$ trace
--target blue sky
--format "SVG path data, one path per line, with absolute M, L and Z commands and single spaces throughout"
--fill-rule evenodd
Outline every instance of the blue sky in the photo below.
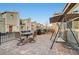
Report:
M 19 12 L 20 16 L 20 18 L 26 19 L 27 18 L 31 17 L 33 21 L 35 21 L 40 23 L 44 23 L 44 24 L 49 22 L 49 19 L 52 15 L 53 17 L 54 12 L 55 13 L 63 12 L 62 11 L 65 5 L 65 3 L 3 3 L 1 4 L 0 2 L 0 9 L 1 13 L 3 11 L 15 11 Z

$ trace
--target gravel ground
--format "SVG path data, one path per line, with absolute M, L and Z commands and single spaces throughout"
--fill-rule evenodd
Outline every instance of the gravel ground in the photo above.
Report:
M 27 44 L 22 46 L 18 46 L 16 45 L 18 42 L 18 40 L 9 41 L 5 43 L 3 43 L 0 47 L 0 55 L 75 55 L 79 54 L 79 52 L 74 50 L 65 48 L 62 43 L 55 43 L 52 50 L 51 48 L 50 50 L 50 47 L 52 43 L 52 41 L 54 37 L 53 37 L 51 41 L 50 38 L 51 34 L 43 34 L 45 35 L 41 35 L 37 36 L 36 40 L 35 38 L 36 42 L 34 43 L 27 43 Z

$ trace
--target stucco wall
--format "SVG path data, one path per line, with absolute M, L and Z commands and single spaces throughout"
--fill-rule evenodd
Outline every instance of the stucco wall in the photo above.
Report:
M 3 17 L 2 19 L 2 14 L 0 12 L 0 32 L 3 33 L 5 32 L 5 21 Z
M 0 19 L 0 32 L 3 33 L 5 32 L 5 26 L 4 21 L 1 21 L 4 19 Z

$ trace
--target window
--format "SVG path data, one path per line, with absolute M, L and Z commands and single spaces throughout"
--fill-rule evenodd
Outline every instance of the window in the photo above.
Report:
M 67 24 L 67 28 L 70 28 L 68 27 L 72 28 L 72 22 L 68 22 Z
M 13 20 L 14 16 L 12 15 L 10 15 L 8 16 L 9 20 Z
M 21 26 L 21 29 L 25 28 L 23 27 L 25 26 Z
M 12 15 L 9 17 L 12 19 L 15 17 Z
M 74 29 L 78 29 L 79 27 L 79 21 L 74 21 Z

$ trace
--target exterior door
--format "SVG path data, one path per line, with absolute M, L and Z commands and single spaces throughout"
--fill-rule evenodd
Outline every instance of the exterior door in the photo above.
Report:
M 9 28 L 9 32 L 12 32 L 12 26 L 10 24 Z

